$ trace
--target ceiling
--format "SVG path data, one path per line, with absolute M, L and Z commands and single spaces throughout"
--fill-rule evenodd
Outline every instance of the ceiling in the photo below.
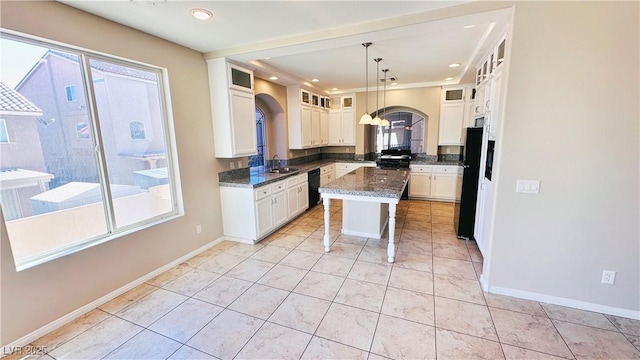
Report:
M 363 91 L 365 86 L 365 50 L 361 43 L 373 42 L 369 50 L 369 86 L 375 86 L 376 64 L 372 58 L 381 57 L 380 69 L 389 69 L 388 76 L 398 78 L 398 88 L 441 85 L 474 82 L 474 63 L 488 50 L 487 44 L 495 43 L 505 28 L 509 12 L 509 3 L 486 1 L 210 1 L 161 0 L 99 1 L 57 0 L 68 5 L 202 52 L 205 58 L 226 57 L 252 68 L 259 77 L 279 76 L 274 82 L 286 85 L 303 83 L 312 88 L 329 93 Z M 193 8 L 207 9 L 214 14 L 213 18 L 203 21 L 194 19 L 190 13 Z M 461 67 L 449 68 L 451 63 L 460 63 Z M 311 79 L 320 79 L 318 83 L 311 83 Z

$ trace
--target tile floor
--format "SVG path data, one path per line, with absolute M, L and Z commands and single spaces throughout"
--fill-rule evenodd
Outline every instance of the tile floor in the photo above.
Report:
M 332 252 L 323 254 L 323 207 L 315 207 L 257 245 L 224 242 L 124 294 L 30 344 L 48 349 L 43 359 L 375 359 L 393 358 L 414 359 L 640 359 L 640 321 L 483 293 L 478 281 L 482 257 L 475 243 L 455 239 L 452 223 L 452 204 L 422 201 L 404 201 L 398 206 L 397 229 L 398 251 L 394 265 L 386 263 L 386 241 L 332 234 Z M 333 201 L 331 223 L 338 230 L 341 219 L 340 202 Z M 18 353 L 5 359 L 22 358 Z

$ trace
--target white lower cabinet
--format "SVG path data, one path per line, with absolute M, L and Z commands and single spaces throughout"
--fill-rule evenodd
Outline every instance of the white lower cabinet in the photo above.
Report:
M 220 187 L 224 234 L 227 239 L 247 243 L 254 244 L 298 215 L 308 209 L 308 177 L 307 172 L 293 176 L 281 181 L 256 188 Z
M 411 165 L 411 171 L 409 183 L 409 197 L 434 200 L 451 201 L 455 201 L 458 189 L 458 181 L 462 181 L 458 173 L 458 166 L 430 165 L 420 166 L 422 165 Z
M 309 205 L 308 192 L 308 177 L 306 173 L 304 175 L 300 175 L 291 178 L 288 182 L 288 188 L 287 192 L 288 196 L 288 219 L 291 219 L 301 213 L 308 209 Z
M 432 170 L 430 166 L 425 166 L 423 167 L 412 167 L 410 174 L 408 196 L 414 198 L 426 198 L 430 196 L 431 192 L 431 174 Z
M 320 185 L 321 187 L 329 183 L 335 179 L 335 164 L 329 164 L 331 165 L 327 165 L 320 168 L 321 172 L 320 177 Z

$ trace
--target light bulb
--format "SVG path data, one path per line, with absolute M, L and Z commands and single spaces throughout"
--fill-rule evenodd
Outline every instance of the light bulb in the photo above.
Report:
M 380 127 L 381 126 L 390 126 L 390 122 L 385 118 L 384 117 L 381 121 Z
M 377 115 L 376 117 L 372 119 L 371 124 L 372 125 L 381 125 L 381 120 Z

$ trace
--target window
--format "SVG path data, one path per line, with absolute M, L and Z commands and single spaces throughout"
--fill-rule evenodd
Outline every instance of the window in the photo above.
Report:
M 391 123 L 389 127 L 376 126 L 376 152 L 380 152 L 384 149 L 410 149 L 413 154 L 425 153 L 424 145 L 425 117 L 419 114 L 407 111 L 393 111 L 383 116 Z
M 6 123 L 5 119 L 0 119 L 0 144 L 8 144 L 9 142 L 9 138 Z
M 74 85 L 69 85 L 71 86 L 66 86 L 65 88 L 67 100 L 69 102 L 78 100 L 76 86 Z
M 130 135 L 132 140 L 146 140 L 144 124 L 138 121 L 134 121 L 129 124 L 130 130 Z
M 76 134 L 78 139 L 88 139 L 90 138 L 89 127 L 87 123 L 83 121 L 78 121 L 76 124 Z
M 0 61 L 2 68 L 0 79 L 43 111 L 41 116 L 23 114 L 24 120 L 8 157 L 12 161 L 11 168 L 0 172 L 0 205 L 14 216 L 4 219 L 18 270 L 24 269 L 176 217 L 182 213 L 178 183 L 177 165 L 174 160 L 175 143 L 171 134 L 172 120 L 167 112 L 164 77 L 162 69 L 50 44 L 41 41 L 36 44 L 22 37 L 0 33 Z M 78 84 L 65 87 L 66 96 L 56 97 L 55 83 Z M 89 111 L 89 101 L 95 103 L 95 112 Z M 72 106 L 66 106 L 66 101 L 78 101 Z M 42 119 L 52 119 L 43 127 Z M 129 140 L 133 138 L 148 140 L 141 142 Z M 94 136 L 96 130 L 100 136 Z
M 258 153 L 256 155 L 249 157 L 249 167 L 263 166 L 265 164 L 265 160 L 266 146 L 265 142 L 266 126 L 266 118 L 264 112 L 256 105 L 256 127 L 257 145 L 257 149 Z

